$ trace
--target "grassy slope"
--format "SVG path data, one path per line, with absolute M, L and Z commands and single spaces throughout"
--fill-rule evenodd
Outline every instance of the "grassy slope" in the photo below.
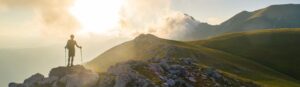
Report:
M 228 34 L 217 37 L 212 38 L 204 41 L 190 42 L 194 44 L 207 47 L 216 50 L 216 49 L 220 51 L 225 52 L 229 54 L 234 54 L 234 56 L 237 56 L 242 58 L 251 60 L 281 73 L 297 79 L 297 80 L 290 79 L 290 81 L 298 82 L 299 84 L 300 74 L 300 68 L 297 66 L 300 61 L 299 57 L 300 55 L 298 52 L 300 52 L 300 46 L 298 46 L 300 43 L 299 36 L 300 38 L 300 30 L 298 29 L 279 29 L 275 30 L 264 30 L 251 32 L 237 33 Z M 275 83 L 271 82 L 273 83 L 271 84 L 277 84 Z
M 87 66 L 94 67 L 95 70 L 102 71 L 106 69 L 111 65 L 113 65 L 119 62 L 123 62 L 132 59 L 162 58 L 166 57 L 171 58 L 179 58 L 186 57 L 195 58 L 199 64 L 206 65 L 204 66 L 214 67 L 222 71 L 231 75 L 239 78 L 251 80 L 262 85 L 270 87 L 299 87 L 300 85 L 297 81 L 286 74 L 274 69 L 275 66 L 268 66 L 252 59 L 241 56 L 240 52 L 234 53 L 211 47 L 212 46 L 219 46 L 212 44 L 217 41 L 227 40 L 222 38 L 240 37 L 242 35 L 225 35 L 226 37 L 213 38 L 207 41 L 185 42 L 175 41 L 162 39 L 151 36 L 148 36 L 126 42 L 107 51 L 96 58 L 87 64 Z M 237 44 L 237 41 L 229 44 L 242 45 L 244 44 Z M 266 33 L 271 31 L 262 31 Z M 261 38 L 254 38 L 256 39 L 262 39 Z M 250 44 L 246 44 L 247 47 Z M 249 51 L 255 51 L 254 49 Z M 249 55 L 245 53 L 244 55 Z
M 219 60 L 215 61 L 216 62 L 214 63 L 210 63 L 205 61 L 201 63 L 206 65 L 217 68 L 223 71 L 237 76 L 244 79 L 248 79 L 253 81 L 261 85 L 268 87 L 298 87 L 300 86 L 299 82 L 298 84 L 295 79 L 291 78 L 291 77 L 281 73 L 270 68 L 248 59 L 232 54 L 222 51 L 214 49 L 203 47 L 199 46 L 199 51 L 200 51 L 214 58 L 219 58 Z M 215 65 L 215 64 L 216 63 L 219 65 Z
M 162 39 L 158 39 L 157 37 L 150 35 L 150 37 L 148 38 L 144 38 L 144 36 L 138 37 L 135 39 L 131 41 L 129 41 L 114 47 L 105 52 L 97 57 L 93 60 L 87 63 L 86 66 L 100 72 L 104 71 L 110 67 L 110 66 L 115 64 L 119 62 L 123 62 L 133 59 L 139 60 L 137 59 L 143 59 L 150 58 L 154 56 L 164 55 L 163 49 L 160 48 L 164 48 L 165 44 L 170 43 L 176 43 L 176 41 L 172 41 L 170 42 L 167 40 Z

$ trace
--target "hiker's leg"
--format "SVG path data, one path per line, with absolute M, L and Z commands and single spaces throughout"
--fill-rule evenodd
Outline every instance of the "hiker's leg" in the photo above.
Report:
M 73 57 L 72 55 L 71 62 L 71 66 L 73 66 L 74 55 Z
M 68 58 L 68 62 L 67 67 L 71 66 L 70 65 L 70 57 L 71 59 L 70 55 Z
M 70 58 L 71 56 L 70 61 L 70 66 L 73 66 L 73 62 L 75 54 L 75 49 L 70 49 L 69 54 L 70 52 Z

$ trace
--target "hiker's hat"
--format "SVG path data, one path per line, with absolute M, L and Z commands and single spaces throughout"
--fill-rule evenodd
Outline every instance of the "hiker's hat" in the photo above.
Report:
M 74 37 L 73 33 L 72 35 L 71 33 L 70 37 Z

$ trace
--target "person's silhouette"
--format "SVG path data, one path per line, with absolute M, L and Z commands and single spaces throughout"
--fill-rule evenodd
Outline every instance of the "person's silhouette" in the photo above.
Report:
M 65 45 L 65 49 L 68 49 L 68 65 L 66 66 L 70 67 L 68 66 L 73 66 L 73 62 L 75 54 L 75 46 L 81 49 L 82 47 L 78 45 L 74 39 L 74 35 L 73 34 L 69 37 L 71 38 L 67 41 L 66 47 Z

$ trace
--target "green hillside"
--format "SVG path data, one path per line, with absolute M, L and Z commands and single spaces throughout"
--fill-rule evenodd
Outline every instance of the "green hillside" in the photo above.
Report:
M 297 42 L 296 37 L 300 36 L 300 32 L 296 29 L 283 29 L 278 30 L 267 30 L 254 32 L 229 34 L 213 38 L 206 40 L 190 42 L 184 42 L 162 39 L 155 36 L 149 34 L 141 35 L 131 41 L 126 42 L 118 46 L 112 48 L 86 64 L 87 67 L 92 68 L 100 72 L 104 71 L 113 65 L 133 59 L 134 60 L 145 60 L 151 58 L 190 58 L 195 59 L 197 63 L 204 66 L 213 67 L 222 71 L 230 75 L 238 78 L 250 80 L 263 86 L 272 87 L 299 87 L 300 85 L 298 78 L 296 78 L 299 68 L 296 67 L 298 61 L 296 57 L 299 56 L 296 52 L 300 52 L 296 47 Z M 282 45 L 287 44 L 284 46 Z
M 276 28 L 299 28 L 300 24 L 299 21 L 300 23 L 300 12 L 297 10 L 300 9 L 300 5 L 298 4 L 283 4 L 281 5 L 272 5 L 265 8 L 264 8 L 250 12 L 246 11 L 241 12 L 228 20 L 224 22 L 218 26 L 220 30 L 222 33 L 231 32 L 240 32 L 254 30 L 258 30 Z
M 234 33 L 220 36 L 209 39 L 210 40 L 200 41 L 199 44 L 200 44 L 210 48 L 216 49 L 232 54 L 245 58 L 252 60 L 260 64 L 264 65 L 282 73 L 283 73 L 298 80 L 300 80 L 300 67 L 298 67 L 300 60 L 300 53 L 299 55 L 300 49 L 300 29 L 278 29 L 274 30 L 263 30 L 252 32 Z

